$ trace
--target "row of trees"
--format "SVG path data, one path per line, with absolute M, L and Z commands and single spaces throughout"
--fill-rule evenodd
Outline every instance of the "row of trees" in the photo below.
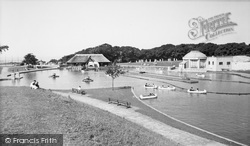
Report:
M 128 46 L 112 46 L 108 44 L 105 44 L 95 47 L 84 49 L 73 54 L 67 55 L 58 60 L 54 59 L 50 61 L 55 63 L 59 61 L 63 63 L 67 62 L 71 58 L 76 54 L 102 54 L 108 59 L 112 62 L 116 61 L 119 62 L 134 62 L 138 60 L 142 60 L 151 59 L 151 60 L 158 59 L 156 60 L 162 59 L 166 60 L 175 58 L 181 60 L 183 56 L 192 50 L 198 50 L 208 56 L 223 56 L 242 55 L 246 55 L 250 56 L 250 44 L 240 43 L 215 44 L 211 43 L 200 43 L 198 44 L 182 44 L 178 45 L 168 44 L 157 47 L 150 49 L 139 49 L 134 47 Z M 37 60 L 33 54 L 29 53 L 24 58 L 22 64 L 26 63 L 27 64 L 36 64 Z M 9 46 L 0 46 L 0 52 L 8 50 Z
M 250 44 L 240 43 L 215 44 L 211 43 L 201 43 L 197 44 L 182 44 L 178 45 L 168 44 L 157 47 L 150 49 L 141 49 L 141 50 L 137 48 L 129 46 L 121 46 L 123 47 L 116 46 L 112 46 L 108 44 L 104 44 L 96 47 L 84 49 L 73 54 L 68 55 L 63 57 L 59 60 L 63 63 L 67 62 L 68 60 L 76 54 L 102 54 L 113 63 L 116 59 L 119 62 L 136 62 L 134 61 L 139 60 L 144 59 L 142 60 L 149 59 L 153 60 L 156 59 L 164 59 L 164 60 L 176 58 L 176 59 L 181 60 L 183 56 L 192 50 L 198 50 L 208 56 L 223 56 L 242 55 L 246 55 L 250 56 Z

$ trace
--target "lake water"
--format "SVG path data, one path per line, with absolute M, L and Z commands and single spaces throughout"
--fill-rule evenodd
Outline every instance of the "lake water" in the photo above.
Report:
M 115 80 L 115 86 L 131 86 L 135 87 L 135 92 L 137 96 L 153 92 L 157 94 L 158 98 L 154 100 L 149 100 L 143 101 L 148 104 L 165 113 L 175 118 L 208 131 L 239 142 L 250 145 L 248 141 L 250 134 L 250 95 L 240 95 L 208 94 L 190 94 L 183 90 L 178 89 L 175 91 L 144 89 L 143 85 L 146 83 L 153 83 L 157 85 L 168 85 L 165 83 L 138 79 L 121 76 Z M 97 72 L 92 71 L 86 72 L 74 71 L 63 69 L 65 70 L 56 70 L 42 71 L 24 74 L 21 74 L 24 78 L 20 80 L 15 80 L 1 81 L 0 86 L 28 86 L 33 80 L 37 80 L 42 88 L 51 89 L 70 89 L 74 87 L 82 86 L 83 89 L 111 87 L 111 78 L 101 71 Z M 168 83 L 185 88 L 190 88 L 192 85 L 194 88 L 205 89 L 214 92 L 235 92 L 250 93 L 250 84 L 230 82 L 223 82 L 199 80 L 199 83 L 195 84 L 191 84 L 174 81 L 167 81 Z M 233 81 L 239 81 L 250 82 L 250 79 L 234 75 L 224 74 L 206 73 L 206 78 L 213 79 L 221 79 Z M 180 73 L 168 72 L 164 70 L 160 72 L 154 69 L 148 69 L 148 71 L 163 74 L 184 76 Z M 94 82 L 86 83 L 81 80 L 88 76 L 94 80 Z M 55 79 L 48 77 L 54 73 L 55 73 L 60 77 Z M 195 77 L 195 74 L 189 73 L 187 77 Z M 2 69 L 2 75 L 6 73 L 6 69 Z

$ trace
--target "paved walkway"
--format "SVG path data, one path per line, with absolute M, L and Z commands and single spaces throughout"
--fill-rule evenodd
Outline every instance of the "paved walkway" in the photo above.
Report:
M 184 131 L 182 131 L 167 125 L 135 111 L 135 110 L 139 108 L 135 107 L 134 107 L 127 109 L 122 106 L 118 106 L 114 104 L 109 104 L 106 102 L 99 100 L 91 98 L 85 95 L 80 95 L 72 93 L 66 93 L 58 92 L 54 91 L 54 93 L 60 94 L 60 95 L 68 97 L 69 96 L 73 99 L 101 109 L 107 111 L 116 115 L 124 118 L 130 121 L 140 125 L 147 129 L 148 129 L 162 135 L 168 139 L 172 140 L 181 145 L 190 146 L 223 146 L 225 145 L 211 140 L 210 140 L 194 135 Z

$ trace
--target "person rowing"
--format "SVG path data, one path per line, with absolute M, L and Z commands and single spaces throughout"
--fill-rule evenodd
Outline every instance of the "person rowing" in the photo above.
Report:
M 91 80 L 91 78 L 89 76 L 84 79 L 86 80 Z
M 52 76 L 52 77 L 56 77 L 56 73 L 55 72 Z

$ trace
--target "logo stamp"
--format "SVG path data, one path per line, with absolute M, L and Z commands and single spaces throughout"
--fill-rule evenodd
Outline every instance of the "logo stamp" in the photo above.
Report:
M 231 21 L 229 17 L 231 14 L 229 11 L 228 13 L 224 13 L 207 19 L 201 18 L 203 17 L 194 18 L 190 19 L 188 23 L 190 28 L 191 28 L 188 33 L 188 37 L 193 40 L 195 40 L 199 38 L 204 37 L 206 41 L 208 41 L 216 38 L 219 36 L 227 34 L 234 32 L 234 26 L 237 26 L 237 24 Z
M 63 146 L 63 135 L 61 134 L 0 134 L 0 145 L 7 146 L 7 145 L 16 146 L 23 146 L 30 145 L 28 146 L 38 145 L 55 146 Z

